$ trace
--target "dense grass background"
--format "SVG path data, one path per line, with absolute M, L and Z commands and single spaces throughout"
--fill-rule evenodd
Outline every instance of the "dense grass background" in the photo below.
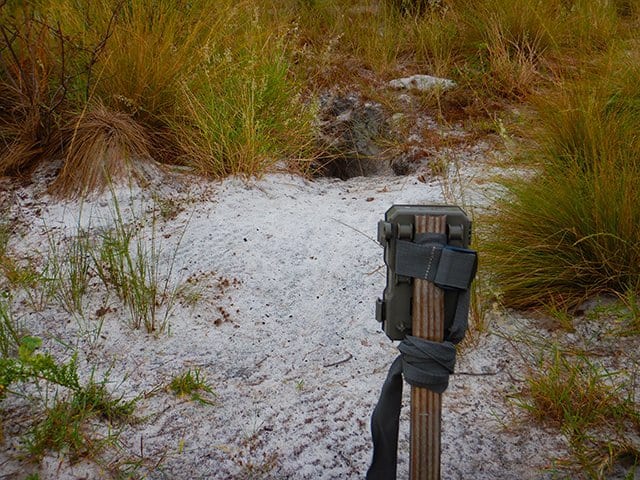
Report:
M 459 86 L 443 98 L 444 114 L 476 115 L 523 104 L 530 113 L 523 128 L 534 145 L 522 155 L 522 161 L 536 170 L 532 178 L 507 181 L 509 194 L 498 205 L 486 251 L 486 261 L 510 306 L 525 307 L 547 303 L 572 305 L 597 292 L 624 292 L 638 287 L 638 141 L 635 133 L 640 107 L 637 30 L 640 12 L 636 2 L 620 0 L 535 0 L 517 3 L 505 0 L 445 0 L 438 2 L 311 0 L 282 0 L 278 2 L 189 1 L 43 0 L 28 3 L 6 0 L 0 9 L 0 174 L 24 174 L 41 162 L 65 159 L 52 189 L 64 194 L 80 193 L 102 187 L 111 178 L 133 174 L 140 163 L 152 159 L 167 164 L 183 164 L 204 175 L 218 177 L 233 174 L 260 175 L 285 158 L 293 169 L 306 172 L 318 148 L 314 141 L 315 97 L 326 88 L 353 88 L 367 91 L 398 74 L 422 72 L 454 78 Z
M 329 89 L 359 91 L 385 102 L 385 82 L 403 74 L 424 73 L 451 78 L 458 86 L 438 97 L 439 113 L 446 119 L 479 117 L 507 119 L 515 109 L 521 121 L 514 132 L 520 147 L 513 161 L 523 175 L 502 180 L 506 193 L 496 201 L 494 213 L 478 220 L 483 230 L 478 246 L 486 273 L 497 286 L 503 305 L 519 308 L 544 308 L 572 326 L 571 308 L 599 293 L 621 296 L 633 319 L 625 334 L 637 333 L 640 280 L 640 42 L 640 3 L 635 0 L 428 0 L 215 0 L 0 0 L 0 176 L 28 176 L 36 166 L 49 163 L 58 169 L 51 190 L 61 195 L 84 195 L 103 188 L 114 178 L 144 175 L 144 164 L 182 165 L 203 176 L 259 175 L 284 162 L 295 172 L 309 173 L 314 157 L 321 156 L 314 128 L 319 95 Z M 538 419 L 549 418 L 574 432 L 567 437 L 590 478 L 599 478 L 618 456 L 640 457 L 637 446 L 611 447 L 619 438 L 585 442 L 574 420 L 588 420 L 584 401 L 599 403 L 588 429 L 618 415 L 624 424 L 638 425 L 633 376 L 622 381 L 631 391 L 622 403 L 614 401 L 620 390 L 602 383 L 609 378 L 595 362 L 572 359 L 560 350 L 530 373 L 524 406 Z M 12 225 L 0 218 L 0 271 L 3 285 L 26 288 L 33 307 L 47 299 L 34 287 L 38 273 L 30 262 L 23 266 L 6 252 Z M 137 279 L 141 294 L 130 302 L 152 308 L 139 319 L 150 332 L 156 329 L 154 313 L 154 256 L 141 253 L 142 262 L 121 271 Z M 16 357 L 20 341 L 7 298 L 0 298 L 0 360 L 5 371 L 36 356 Z M 51 411 L 53 420 L 63 416 L 85 420 L 80 411 L 110 407 L 103 390 L 75 385 L 74 398 Z M 60 290 L 68 310 L 80 310 L 85 284 L 71 285 Z M 59 252 L 55 276 L 71 275 L 81 264 Z M 32 452 L 49 448 L 46 422 L 35 431 Z M 594 467 L 592 446 L 609 454 Z M 114 266 L 128 259 L 114 249 L 108 256 Z M 7 377 L 0 384 L 0 400 L 11 382 L 26 380 Z
M 302 100 L 302 88 L 292 73 L 291 26 L 270 14 L 269 9 L 249 2 L 159 1 L 145 0 L 134 2 L 100 0 L 95 2 L 64 0 L 32 2 L 7 2 L 0 9 L 1 26 L 0 89 L 3 103 L 0 110 L 0 174 L 26 173 L 38 163 L 63 157 L 65 162 L 54 188 L 62 193 L 90 190 L 104 184 L 105 179 L 129 172 L 137 161 L 152 158 L 160 162 L 185 164 L 206 175 L 259 174 L 280 158 L 308 158 L 313 104 Z

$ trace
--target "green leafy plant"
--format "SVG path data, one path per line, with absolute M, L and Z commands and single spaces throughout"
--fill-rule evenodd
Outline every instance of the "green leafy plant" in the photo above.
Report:
M 37 353 L 38 348 L 42 345 L 42 341 L 39 337 L 25 336 L 20 339 L 16 357 L 6 356 L 0 359 L 0 387 L 5 395 L 13 383 L 31 380 L 43 380 L 73 390 L 79 390 L 80 386 L 75 355 L 66 363 L 59 364 L 50 354 Z
M 101 434 L 95 426 L 90 424 L 91 420 L 97 419 L 105 422 L 110 426 L 130 419 L 135 407 L 136 400 L 125 401 L 121 398 L 113 399 L 106 388 L 106 382 L 98 383 L 90 382 L 88 385 L 74 389 L 69 399 L 56 399 L 53 406 L 47 408 L 44 417 L 31 429 L 26 439 L 26 448 L 29 453 L 39 459 L 46 451 L 58 451 L 67 450 L 73 459 L 88 456 L 94 456 L 107 445 L 116 443 L 117 436 L 110 428 L 107 434 Z
M 14 328 L 9 340 L 11 344 L 18 343 L 17 353 L 0 356 L 0 400 L 11 394 L 16 394 L 12 386 L 19 383 L 23 384 L 32 383 L 38 385 L 43 382 L 56 388 L 52 406 L 44 400 L 45 414 L 30 429 L 25 438 L 25 448 L 33 456 L 40 457 L 46 452 L 68 450 L 73 458 L 96 455 L 104 445 L 116 442 L 117 435 L 110 430 L 106 435 L 100 434 L 94 420 L 101 420 L 111 425 L 131 418 L 137 400 L 125 400 L 121 398 L 112 398 L 106 387 L 109 378 L 107 373 L 101 382 L 95 382 L 93 376 L 86 385 L 82 385 L 79 379 L 77 358 L 75 354 L 66 362 L 59 362 L 50 353 L 39 353 L 43 341 L 38 337 L 22 336 L 19 340 Z M 0 330 L 0 337 L 5 334 Z

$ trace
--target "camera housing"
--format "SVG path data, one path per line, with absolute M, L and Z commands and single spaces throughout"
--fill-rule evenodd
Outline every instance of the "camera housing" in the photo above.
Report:
M 467 250 L 471 244 L 472 222 L 460 207 L 448 205 L 394 205 L 387 210 L 383 221 L 378 222 L 378 240 L 384 248 L 384 260 L 387 267 L 387 281 L 382 297 L 376 301 L 376 319 L 383 323 L 383 328 L 388 337 L 393 340 L 401 340 L 412 333 L 412 302 L 414 278 L 396 273 L 397 249 L 398 241 L 413 241 L 415 234 L 415 216 L 446 216 L 446 246 Z M 458 291 L 445 289 L 445 330 L 451 326 L 455 314 Z

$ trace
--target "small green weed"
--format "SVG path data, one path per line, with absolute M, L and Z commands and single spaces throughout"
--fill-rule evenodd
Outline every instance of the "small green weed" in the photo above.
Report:
M 175 394 L 179 396 L 188 396 L 193 400 L 204 404 L 213 405 L 214 403 L 213 399 L 204 398 L 200 392 L 204 392 L 215 398 L 215 394 L 207 382 L 205 377 L 199 368 L 195 368 L 177 376 L 173 378 L 168 388 Z
M 11 297 L 7 294 L 0 294 L 0 357 L 8 357 L 13 354 L 14 354 L 18 347 L 20 340 L 19 327 L 13 317 L 11 309 Z M 0 399 L 2 396 L 0 391 L 0 393 Z

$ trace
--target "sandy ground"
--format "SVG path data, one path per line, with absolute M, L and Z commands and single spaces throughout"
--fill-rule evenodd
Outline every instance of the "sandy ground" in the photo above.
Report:
M 172 286 L 191 278 L 202 295 L 194 305 L 177 304 L 169 317 L 169 334 L 150 335 L 128 327 L 127 312 L 116 299 L 98 292 L 89 297 L 86 319 L 74 319 L 56 306 L 32 313 L 16 299 L 16 316 L 36 335 L 44 336 L 46 348 L 65 359 L 70 354 L 57 339 L 78 350 L 85 380 L 93 367 L 98 375 L 110 370 L 110 389 L 129 398 L 141 395 L 136 412 L 139 423 L 125 426 L 121 436 L 122 450 L 115 456 L 106 455 L 101 466 L 89 461 L 72 464 L 53 453 L 36 466 L 15 458 L 18 439 L 31 417 L 24 401 L 14 397 L 1 405 L 7 418 L 18 418 L 18 422 L 5 422 L 5 441 L 0 454 L 0 478 L 24 478 L 28 472 L 39 472 L 40 479 L 109 477 L 108 467 L 131 461 L 140 463 L 139 473 L 153 479 L 217 479 L 242 478 L 325 479 L 363 478 L 373 453 L 368 422 L 388 368 L 397 353 L 395 344 L 387 339 L 374 317 L 374 304 L 385 284 L 381 247 L 375 241 L 377 223 L 393 203 L 442 203 L 463 196 L 466 207 L 486 207 L 490 185 L 471 155 L 456 182 L 420 181 L 417 176 L 356 178 L 346 181 L 323 179 L 312 182 L 282 173 L 249 182 L 235 179 L 212 183 L 188 178 L 181 182 L 157 184 L 144 190 L 120 188 L 116 193 L 123 206 L 131 197 L 135 209 L 149 209 L 151 192 L 182 205 L 175 217 L 158 223 L 165 272 L 173 262 Z M 443 404 L 442 463 L 443 479 L 549 479 L 552 459 L 563 454 L 564 444 L 558 436 L 520 419 L 506 397 L 521 387 L 522 359 L 504 334 L 512 329 L 529 328 L 528 321 L 510 314 L 488 313 L 489 330 L 464 345 Z M 17 189 L 11 214 L 24 225 L 10 247 L 24 255 L 46 250 L 47 233 L 72 237 L 78 225 L 100 229 L 109 224 L 110 193 L 86 202 L 60 202 L 31 188 Z M 175 396 L 165 388 L 173 376 L 198 367 L 216 393 L 211 406 Z M 406 388 L 399 447 L 399 478 L 408 478 L 408 398 Z M 102 305 L 112 310 L 99 318 Z

